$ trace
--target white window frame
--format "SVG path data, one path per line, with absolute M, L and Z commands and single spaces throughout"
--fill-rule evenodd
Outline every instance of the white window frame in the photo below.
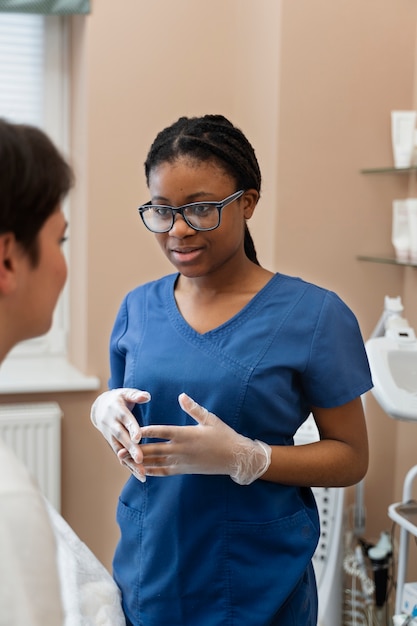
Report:
M 45 50 L 43 108 L 43 120 L 42 127 L 64 154 L 68 154 L 68 86 L 68 47 L 66 22 L 64 18 L 56 16 L 36 16 L 36 18 L 44 20 L 44 40 Z M 59 355 L 66 358 L 69 327 L 69 304 L 68 297 L 69 289 L 67 284 L 62 293 L 55 309 L 53 323 L 49 332 L 43 336 L 22 342 L 11 351 L 8 358 L 32 356 L 38 356 Z M 64 208 L 68 222 L 70 215 L 69 202 Z M 69 265 L 68 250 L 65 245 L 64 252 Z
M 64 249 L 69 269 L 69 278 L 56 306 L 51 330 L 43 336 L 22 342 L 13 348 L 2 365 L 0 371 L 0 393 L 14 393 L 83 390 L 99 388 L 100 381 L 95 377 L 85 376 L 68 362 L 68 339 L 70 330 L 69 305 L 71 270 L 68 245 Z M 45 24 L 44 32 L 45 42 L 43 130 L 48 134 L 63 154 L 68 157 L 69 153 L 69 77 L 70 73 L 69 60 L 69 18 L 61 16 L 41 16 Z M 63 208 L 70 225 L 70 202 L 66 199 Z

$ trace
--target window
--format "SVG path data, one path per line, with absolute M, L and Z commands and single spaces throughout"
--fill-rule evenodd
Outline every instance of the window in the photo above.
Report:
M 0 14 L 0 115 L 12 121 L 27 123 L 42 127 L 65 153 L 67 143 L 66 130 L 66 74 L 65 27 L 64 18 L 25 14 Z M 64 290 L 55 312 L 53 327 L 46 336 L 24 342 L 15 348 L 12 355 L 22 354 L 66 354 L 67 314 L 67 291 Z
M 18 121 L 27 122 L 39 126 L 43 125 L 43 108 L 44 100 L 42 91 L 43 81 L 44 51 L 44 19 L 40 16 L 26 16 L 2 14 L 0 19 L 0 112 L 4 117 Z
M 58 16 L 48 16 L 29 14 L 14 14 L 0 13 L 0 115 L 11 121 L 33 124 L 45 130 L 62 152 L 67 155 L 68 139 L 68 89 L 67 18 Z M 97 388 L 98 380 L 85 377 L 67 363 L 67 342 L 69 327 L 69 288 L 67 284 L 56 308 L 51 330 L 44 336 L 23 342 L 14 348 L 3 363 L 0 380 L 0 393 Z M 68 204 L 64 208 L 70 224 L 70 208 Z M 27 382 L 23 379 L 27 370 Z

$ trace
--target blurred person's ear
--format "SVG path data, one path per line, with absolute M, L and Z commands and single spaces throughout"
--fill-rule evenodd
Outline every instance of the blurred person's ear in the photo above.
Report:
M 0 235 L 0 295 L 6 295 L 15 289 L 16 283 L 16 271 L 18 263 L 18 259 L 21 255 L 21 251 L 13 233 L 4 233 Z

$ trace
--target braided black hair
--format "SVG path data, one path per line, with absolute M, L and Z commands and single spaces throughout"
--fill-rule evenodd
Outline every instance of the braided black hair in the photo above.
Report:
M 188 156 L 200 161 L 216 161 L 236 181 L 237 189 L 256 189 L 260 194 L 261 186 L 261 173 L 254 149 L 241 130 L 234 126 L 228 119 L 221 115 L 206 115 L 192 118 L 181 117 L 175 123 L 159 132 L 150 149 L 145 162 L 145 170 L 146 180 L 149 185 L 149 176 L 152 169 L 165 162 L 171 162 L 182 156 Z M 250 260 L 259 265 L 254 244 L 247 225 L 245 225 L 245 253 Z

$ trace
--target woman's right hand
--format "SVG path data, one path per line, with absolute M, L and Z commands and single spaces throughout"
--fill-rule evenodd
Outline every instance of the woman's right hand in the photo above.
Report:
M 141 429 L 136 419 L 131 412 L 135 404 L 148 402 L 152 398 L 148 392 L 130 388 L 119 388 L 104 392 L 96 399 L 92 406 L 90 416 L 92 423 L 103 435 L 117 456 L 120 462 L 132 471 L 132 464 L 135 468 L 134 475 L 144 483 L 145 473 L 142 464 L 143 456 L 139 444 L 141 437 Z

